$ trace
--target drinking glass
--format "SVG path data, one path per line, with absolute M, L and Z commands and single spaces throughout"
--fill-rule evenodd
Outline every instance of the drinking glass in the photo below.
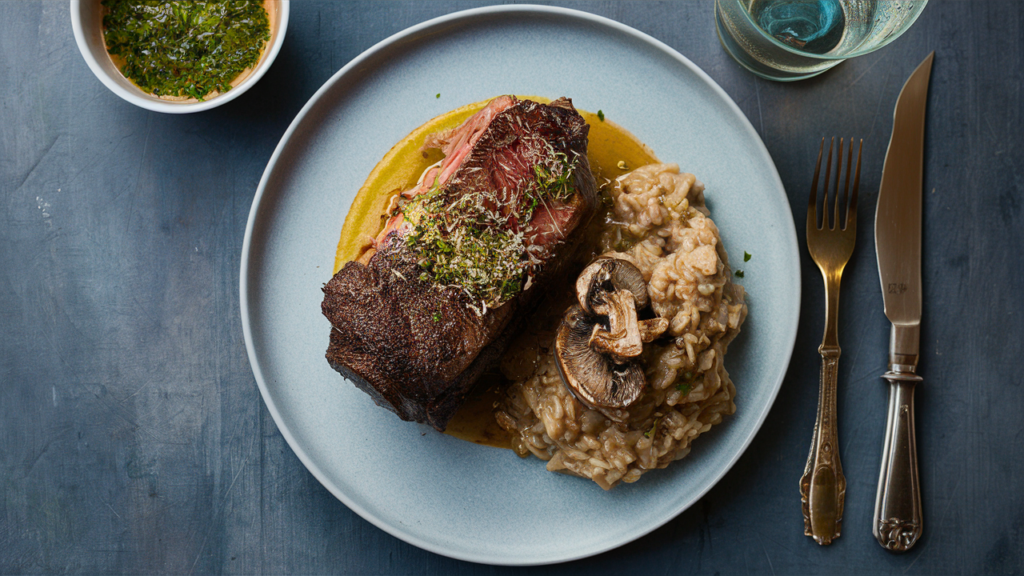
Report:
M 892 42 L 911 26 L 926 5 L 927 0 L 716 0 L 716 28 L 722 45 L 737 62 L 758 76 L 775 81 L 793 81 L 811 77 L 830 69 L 846 59 L 871 52 Z

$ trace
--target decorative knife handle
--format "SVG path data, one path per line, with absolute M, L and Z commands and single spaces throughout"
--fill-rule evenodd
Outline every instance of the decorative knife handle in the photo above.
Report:
M 916 543 L 922 532 L 922 512 L 917 461 L 914 416 L 914 387 L 923 378 L 911 372 L 890 371 L 883 375 L 890 385 L 887 422 L 881 469 L 874 513 L 874 536 L 883 547 L 894 552 L 906 552 Z
M 836 394 L 838 362 L 840 351 L 838 347 L 827 347 L 823 345 L 819 349 L 822 360 L 817 418 L 806 468 L 800 482 L 802 507 L 805 524 L 805 535 L 810 536 L 820 545 L 827 545 L 840 536 L 846 486 L 839 455 L 836 421 Z

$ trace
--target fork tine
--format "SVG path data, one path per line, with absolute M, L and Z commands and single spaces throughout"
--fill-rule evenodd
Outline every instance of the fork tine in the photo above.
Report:
M 851 226 L 856 227 L 857 203 L 859 187 L 861 160 L 861 156 L 863 145 L 863 139 L 861 139 L 859 145 L 852 193 L 847 213 L 846 224 L 847 227 Z M 851 142 L 851 154 L 852 152 L 852 140 Z
M 817 188 L 820 171 L 821 161 L 824 143 L 824 136 L 821 143 L 814 173 L 809 199 L 807 218 L 807 227 L 809 231 L 812 227 L 817 229 Z
M 842 137 L 839 144 L 836 162 L 836 182 L 832 196 L 834 204 L 833 211 L 834 215 L 831 221 L 830 230 L 835 230 L 840 228 L 839 218 L 840 210 L 840 183 L 842 174 L 843 160 L 843 150 L 844 140 Z
M 822 221 L 819 229 L 829 229 L 829 188 L 834 142 L 834 136 L 830 141 L 830 147 L 826 163 L 826 170 L 824 180 L 824 184 L 825 188 L 823 192 L 822 211 Z
M 853 167 L 852 161 L 853 141 L 851 137 L 847 156 L 845 181 L 843 191 L 843 198 L 841 204 L 843 208 L 843 217 L 841 226 L 839 223 L 839 211 L 837 208 L 837 223 L 836 228 L 845 230 L 849 214 L 848 204 L 850 196 L 850 177 Z M 837 190 L 837 200 L 838 198 L 838 188 Z

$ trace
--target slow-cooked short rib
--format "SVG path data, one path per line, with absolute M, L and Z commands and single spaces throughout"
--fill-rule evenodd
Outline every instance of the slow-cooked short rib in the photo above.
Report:
M 567 98 L 546 105 L 506 96 L 496 99 L 456 129 L 429 136 L 426 146 L 442 149 L 446 159 L 426 173 L 417 187 L 403 193 L 401 202 L 378 237 L 371 257 L 348 263 L 325 285 L 322 311 L 332 325 L 327 358 L 332 367 L 402 419 L 426 422 L 442 432 L 482 372 L 498 359 L 541 293 L 560 275 L 585 226 L 597 209 L 596 187 L 586 158 L 588 127 Z M 454 277 L 432 259 L 424 246 L 462 246 L 459 236 L 444 236 L 457 226 L 469 226 L 468 238 L 501 238 L 505 249 L 524 248 L 520 261 L 498 263 L 513 276 L 499 290 L 474 280 L 473 274 Z M 459 211 L 471 204 L 476 212 L 458 217 Z M 476 225 L 478 216 L 487 223 Z

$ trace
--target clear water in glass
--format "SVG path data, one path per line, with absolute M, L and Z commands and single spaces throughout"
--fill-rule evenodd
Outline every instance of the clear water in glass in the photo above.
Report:
M 837 0 L 815 0 L 810 2 L 795 0 L 753 0 L 749 8 L 749 12 L 757 24 L 766 32 L 787 45 L 802 51 L 818 54 L 826 53 L 838 45 L 844 32 L 845 18 L 841 3 Z
M 818 74 L 836 65 L 844 59 L 873 51 L 891 42 L 913 24 L 928 0 L 716 0 L 716 24 L 722 44 L 739 63 L 760 76 L 775 80 L 797 80 Z

